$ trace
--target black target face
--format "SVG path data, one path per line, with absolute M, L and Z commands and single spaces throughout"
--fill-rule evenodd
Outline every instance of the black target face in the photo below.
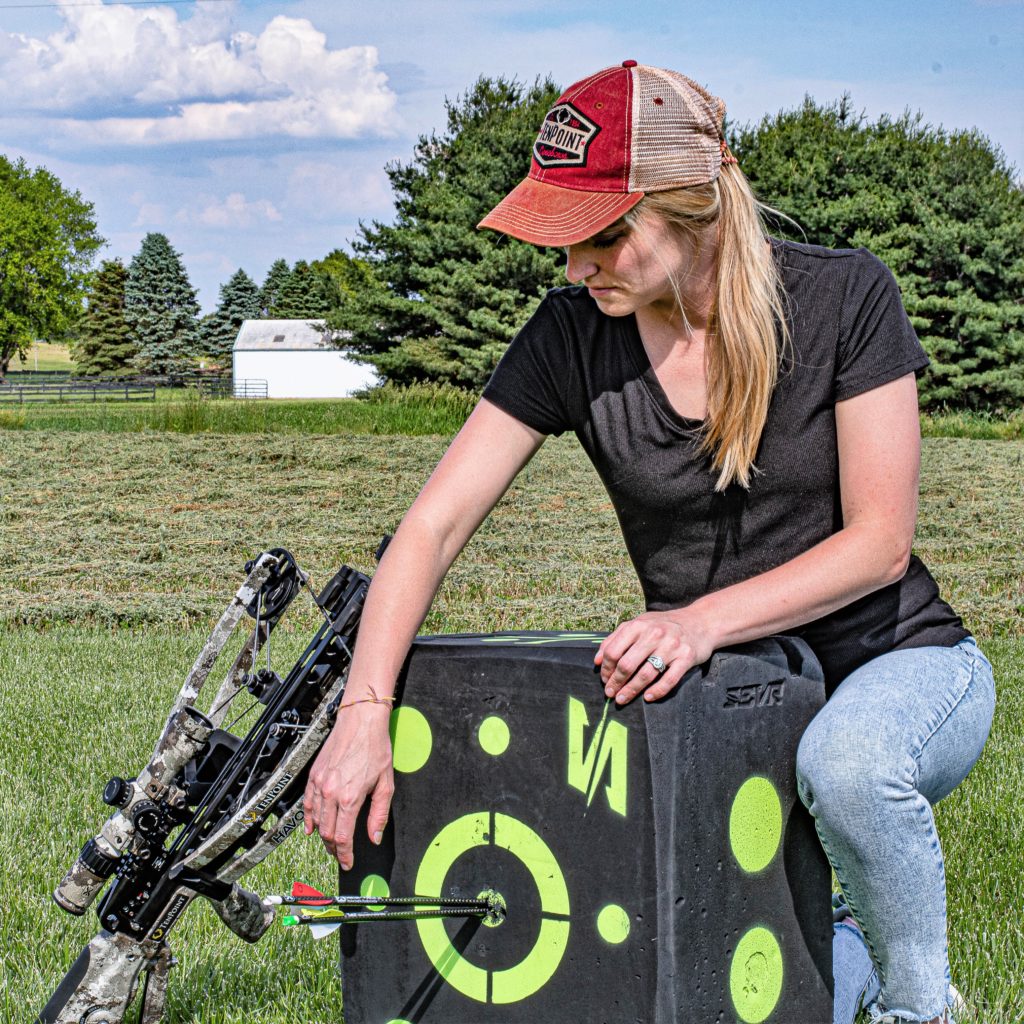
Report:
M 498 895 L 506 909 L 503 920 L 441 919 L 349 926 L 342 930 L 344 1006 L 350 1024 L 382 1024 L 600 1021 L 643 1024 L 698 1017 L 678 1015 L 685 1003 L 746 1024 L 775 1019 L 794 978 L 788 945 L 804 945 L 798 929 L 780 927 L 746 891 L 709 917 L 702 890 L 722 891 L 720 875 L 767 880 L 781 872 L 792 786 L 776 787 L 771 764 L 758 773 L 736 764 L 726 790 L 733 790 L 710 830 L 695 814 L 708 815 L 709 807 L 677 801 L 679 787 L 658 776 L 666 766 L 666 723 L 696 699 L 719 711 L 728 699 L 694 675 L 686 699 L 648 708 L 638 701 L 620 710 L 605 700 L 592 662 L 599 636 L 525 633 L 514 637 L 438 637 L 418 641 L 409 659 L 392 722 L 396 783 L 391 822 L 380 848 L 367 844 L 361 822 L 354 873 L 342 876 L 342 891 L 428 897 Z M 713 857 L 680 839 L 706 833 L 723 848 Z M 689 766 L 713 800 L 719 788 L 705 766 Z M 680 980 L 690 963 L 703 966 L 690 994 Z M 826 871 L 819 915 L 830 934 Z M 777 900 L 791 917 L 794 903 L 787 888 Z M 807 1024 L 830 1019 L 831 999 L 826 1013 L 804 1015 Z M 662 725 L 649 732 L 650 715 L 662 715 Z M 795 742 L 775 758 L 792 757 Z M 696 923 L 688 914 L 702 904 Z

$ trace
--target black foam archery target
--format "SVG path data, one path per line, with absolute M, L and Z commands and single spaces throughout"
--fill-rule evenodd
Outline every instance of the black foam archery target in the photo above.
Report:
M 391 820 L 380 848 L 368 843 L 361 820 L 353 872 L 341 874 L 341 891 L 384 896 L 469 897 L 496 892 L 507 909 L 503 920 L 446 919 L 360 924 L 341 929 L 345 1024 L 452 1024 L 604 1022 L 622 1024 L 718 1021 L 826 1024 L 832 1020 L 830 874 L 808 818 L 797 800 L 793 768 L 799 735 L 825 698 L 820 669 L 804 644 L 782 637 L 718 653 L 662 702 L 619 707 L 605 700 L 593 663 L 597 634 L 532 633 L 419 638 L 406 664 L 392 721 L 396 784 Z

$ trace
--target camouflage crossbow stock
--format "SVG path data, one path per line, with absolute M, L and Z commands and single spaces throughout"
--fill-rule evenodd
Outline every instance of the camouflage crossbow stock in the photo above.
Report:
M 115 810 L 96 837 L 89 840 L 53 895 L 65 911 L 81 916 L 110 881 L 97 913 L 103 928 L 85 948 L 37 1018 L 37 1024 L 121 1024 L 137 995 L 140 999 L 139 1024 L 157 1024 L 164 1009 L 171 958 L 166 936 L 188 905 L 199 895 L 209 899 L 223 922 L 244 941 L 257 942 L 274 920 L 274 906 L 242 888 L 236 880 L 263 860 L 302 824 L 302 799 L 311 763 L 329 732 L 340 701 L 369 578 L 344 565 L 318 596 L 289 552 L 275 548 L 246 565 L 248 575 L 213 630 L 182 686 L 150 761 L 135 779 L 112 778 L 102 796 Z M 269 665 L 269 636 L 302 586 L 308 587 L 325 620 L 285 678 L 279 677 Z M 202 688 L 237 625 L 247 612 L 256 622 L 205 714 L 195 708 Z M 221 728 L 234 699 L 247 691 L 264 707 L 244 738 Z M 264 652 L 268 655 L 266 667 L 256 667 Z

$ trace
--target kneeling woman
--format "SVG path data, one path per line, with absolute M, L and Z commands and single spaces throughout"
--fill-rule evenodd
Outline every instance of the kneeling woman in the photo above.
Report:
M 920 442 L 915 377 L 928 361 L 906 317 L 893 276 L 869 253 L 771 241 L 765 235 L 757 204 L 722 135 L 723 103 L 681 74 L 625 62 L 573 85 L 548 114 L 535 143 L 530 174 L 481 224 L 539 245 L 566 247 L 569 287 L 552 291 L 509 347 L 480 402 L 402 522 L 370 589 L 346 695 L 350 702 L 314 766 L 305 801 L 307 831 L 316 829 L 343 867 L 351 867 L 355 817 L 369 795 L 369 837 L 379 843 L 393 791 L 388 702 L 409 647 L 452 560 L 548 435 L 575 431 L 609 491 L 645 595 L 647 613 L 617 626 L 595 655 L 607 694 L 618 702 L 662 697 L 717 648 L 783 632 L 804 636 L 824 666 L 830 699 L 806 732 L 798 756 L 799 787 L 844 892 L 836 941 L 836 1019 L 849 1022 L 862 1002 L 877 1021 L 951 1021 L 943 862 L 930 807 L 960 783 L 982 751 L 993 712 L 992 669 L 911 549 L 916 517 Z

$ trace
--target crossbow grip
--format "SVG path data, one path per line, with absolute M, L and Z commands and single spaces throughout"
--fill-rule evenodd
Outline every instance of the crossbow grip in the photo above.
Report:
M 259 897 L 235 883 L 229 896 L 222 901 L 210 900 L 216 913 L 228 928 L 235 934 L 249 943 L 256 943 L 272 924 L 275 918 L 274 908 L 264 904 Z
M 51 998 L 36 1019 L 36 1024 L 79 1024 L 82 1020 L 92 1024 L 121 1024 L 135 994 L 140 972 L 146 966 L 147 956 L 142 946 L 130 938 L 103 930 L 94 937 L 81 953 Z

